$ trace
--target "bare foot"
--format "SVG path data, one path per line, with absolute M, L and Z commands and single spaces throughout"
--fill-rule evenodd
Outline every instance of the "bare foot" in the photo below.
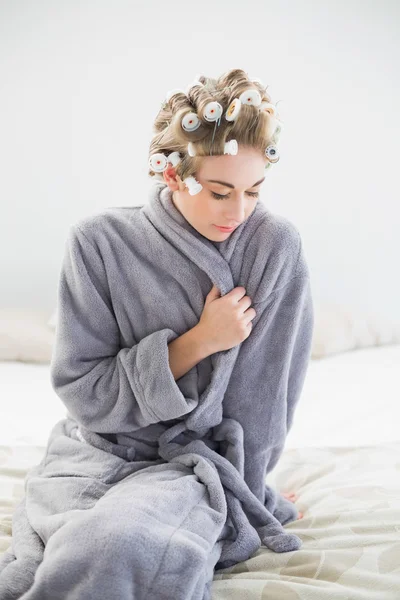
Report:
M 288 493 L 283 492 L 282 495 L 286 498 L 293 502 L 295 502 L 297 499 L 297 497 L 295 493 L 293 492 L 286 492 Z
M 294 503 L 298 498 L 294 492 L 289 493 L 289 492 L 287 493 L 282 493 L 283 496 L 289 500 Z M 299 511 L 299 519 L 303 518 L 303 513 Z

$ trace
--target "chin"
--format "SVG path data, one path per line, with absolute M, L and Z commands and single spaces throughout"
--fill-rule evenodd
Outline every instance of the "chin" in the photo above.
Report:
M 222 237 L 226 237 L 231 235 L 235 230 L 234 228 L 232 231 L 228 231 L 224 232 L 225 231 L 216 230 L 217 232 L 215 237 L 218 239 Z

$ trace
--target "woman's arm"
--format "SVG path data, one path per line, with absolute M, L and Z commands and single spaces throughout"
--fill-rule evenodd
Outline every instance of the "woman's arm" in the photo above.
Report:
M 168 344 L 169 352 L 169 365 L 176 381 L 185 374 L 196 364 L 213 353 L 206 340 L 199 325 L 197 325 L 186 332 L 179 337 Z
M 119 327 L 115 317 L 108 287 L 108 281 L 101 255 L 79 226 L 72 225 L 66 242 L 58 289 L 58 314 L 54 347 L 50 367 L 50 379 L 52 387 L 66 406 L 71 416 L 87 428 L 100 433 L 118 433 L 133 431 L 157 422 L 177 418 L 191 411 L 198 403 L 197 390 L 193 390 L 193 397 L 185 397 L 176 383 L 169 364 L 169 343 L 178 337 L 177 333 L 168 328 L 152 332 L 130 348 L 121 348 Z M 201 357 L 200 346 L 192 345 L 196 337 L 190 334 L 176 344 L 176 348 L 190 347 L 194 353 L 190 361 Z M 173 348 L 173 367 L 179 375 L 183 368 L 178 366 Z
M 297 517 L 297 508 L 274 488 L 266 484 L 266 475 L 275 468 L 284 449 L 287 435 L 291 428 L 302 391 L 311 356 L 314 319 L 314 313 L 310 274 L 303 250 L 299 243 L 296 261 L 284 261 L 280 279 L 284 281 L 266 299 L 255 304 L 256 316 L 250 336 L 242 343 L 224 398 L 226 416 L 240 420 L 244 430 L 245 455 L 251 458 L 245 462 L 246 480 L 259 498 L 264 497 L 264 505 L 283 524 Z

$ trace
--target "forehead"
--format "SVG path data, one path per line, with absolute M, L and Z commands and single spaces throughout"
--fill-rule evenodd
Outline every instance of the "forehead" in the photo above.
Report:
M 265 176 L 265 169 L 266 159 L 259 153 L 254 152 L 245 156 L 244 153 L 236 155 L 223 155 L 207 157 L 202 157 L 197 174 L 199 179 L 202 178 L 207 185 L 224 185 L 208 181 L 211 180 L 229 183 L 234 187 L 240 189 L 253 187 L 261 181 Z

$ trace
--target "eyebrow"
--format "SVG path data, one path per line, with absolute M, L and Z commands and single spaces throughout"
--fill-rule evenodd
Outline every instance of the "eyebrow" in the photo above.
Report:
M 217 183 L 230 188 L 234 189 L 234 186 L 231 184 L 223 181 L 217 180 L 205 180 L 208 182 Z M 260 184 L 265 180 L 265 177 L 263 177 L 263 178 L 251 186 L 251 187 L 255 187 Z

